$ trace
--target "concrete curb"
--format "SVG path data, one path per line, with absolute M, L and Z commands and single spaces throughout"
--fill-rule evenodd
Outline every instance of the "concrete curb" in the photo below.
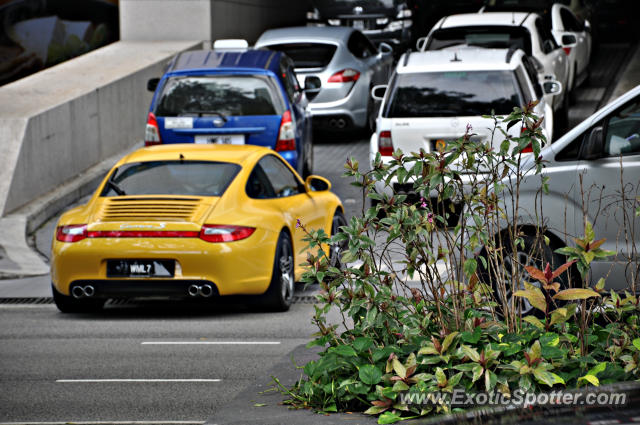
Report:
M 12 279 L 49 274 L 49 266 L 45 261 L 28 242 L 28 236 L 41 226 L 48 220 L 65 209 L 68 205 L 93 192 L 113 165 L 123 156 L 143 146 L 139 140 L 134 145 L 125 151 L 108 158 L 75 177 L 48 194 L 31 202 L 14 213 L 0 219 L 0 274 L 0 279 Z

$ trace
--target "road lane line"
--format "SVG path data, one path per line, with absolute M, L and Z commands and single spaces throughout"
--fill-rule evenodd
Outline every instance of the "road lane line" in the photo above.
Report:
M 186 382 L 190 383 L 195 382 L 221 382 L 221 379 L 59 379 L 54 382 L 61 383 L 107 383 L 134 382 L 147 382 L 151 383 L 160 382 L 166 382 L 170 383 L 177 382 Z
M 23 422 L 0 422 L 0 425 L 200 425 L 205 424 L 205 421 L 74 421 L 52 422 Z
M 282 343 L 278 341 L 146 341 L 141 343 L 141 345 L 278 345 Z

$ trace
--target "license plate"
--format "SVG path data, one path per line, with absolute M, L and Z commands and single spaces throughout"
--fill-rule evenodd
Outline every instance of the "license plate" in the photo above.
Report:
M 364 21 L 362 20 L 354 20 L 353 23 L 353 27 L 354 29 L 363 30 L 364 28 Z
M 221 135 L 218 134 L 214 135 L 195 135 L 195 144 L 226 144 L 241 145 L 245 144 L 245 140 L 244 135 Z
M 175 262 L 172 260 L 107 260 L 107 277 L 173 277 L 175 270 Z

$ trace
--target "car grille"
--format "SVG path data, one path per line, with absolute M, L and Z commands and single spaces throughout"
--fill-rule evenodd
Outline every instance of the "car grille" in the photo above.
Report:
M 99 215 L 99 221 L 113 222 L 114 221 L 195 221 L 202 214 L 205 207 L 200 203 L 200 199 L 181 199 L 177 200 L 155 199 L 146 198 L 137 200 L 133 199 L 122 200 L 116 199 L 110 200 L 106 202 Z
M 357 27 L 362 30 L 373 30 L 385 28 L 386 24 L 377 24 L 376 21 L 379 18 L 385 18 L 385 15 L 368 15 L 364 16 L 360 15 L 340 15 L 340 25 L 344 26 L 353 27 Z

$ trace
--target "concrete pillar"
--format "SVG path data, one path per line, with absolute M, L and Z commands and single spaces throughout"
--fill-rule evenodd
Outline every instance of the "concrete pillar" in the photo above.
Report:
M 120 38 L 124 41 L 181 40 L 202 40 L 208 42 L 222 38 L 243 38 L 253 43 L 263 31 L 270 28 L 305 24 L 305 15 L 309 8 L 310 0 L 119 0 L 120 18 Z

